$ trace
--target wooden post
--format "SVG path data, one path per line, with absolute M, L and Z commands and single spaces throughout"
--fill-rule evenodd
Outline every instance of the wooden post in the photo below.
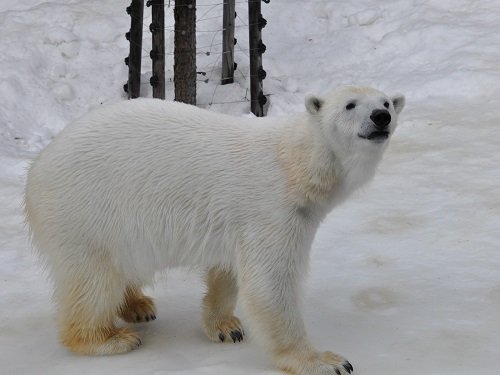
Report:
M 140 96 L 141 61 L 142 55 L 142 40 L 143 20 L 144 0 L 132 0 L 131 5 L 127 8 L 127 12 L 131 15 L 131 26 L 130 31 L 125 34 L 130 43 L 130 49 L 129 56 L 125 60 L 129 67 L 128 81 L 125 87 L 128 94 L 128 98 L 131 99 L 136 98 Z
M 196 0 L 175 0 L 174 16 L 175 24 L 174 70 L 175 92 L 175 100 L 186 103 L 196 105 L 196 8 Z
M 262 66 L 262 54 L 265 50 L 265 46 L 262 42 L 261 37 L 261 31 L 267 21 L 261 16 L 261 2 L 257 0 L 248 0 L 249 18 L 249 37 L 250 59 L 250 82 L 251 104 L 251 111 L 258 117 L 265 116 L 264 110 L 264 106 L 267 100 L 263 93 L 263 89 L 262 80 L 266 77 L 266 73 Z
M 165 20 L 164 11 L 164 0 L 148 0 L 147 5 L 152 7 L 152 22 L 150 26 L 150 30 L 152 33 L 152 49 L 150 53 L 150 56 L 152 60 L 152 67 L 153 73 L 150 82 L 153 88 L 153 98 L 165 99 L 165 36 L 164 18 Z
M 236 43 L 236 39 L 234 39 L 235 13 L 235 0 L 224 0 L 223 11 L 223 35 L 222 70 L 221 85 L 228 84 L 234 82 L 234 46 Z

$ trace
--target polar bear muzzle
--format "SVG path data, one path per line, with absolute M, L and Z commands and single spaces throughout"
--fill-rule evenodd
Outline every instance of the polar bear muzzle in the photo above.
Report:
M 367 134 L 358 134 L 359 137 L 364 139 L 382 142 L 389 137 L 389 125 L 391 122 L 391 116 L 388 110 L 382 109 L 376 109 L 371 112 L 370 119 L 373 123 L 374 127 L 373 131 Z

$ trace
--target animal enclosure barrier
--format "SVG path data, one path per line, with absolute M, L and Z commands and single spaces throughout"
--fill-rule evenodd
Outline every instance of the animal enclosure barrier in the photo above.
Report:
M 223 0 L 219 3 L 199 2 L 198 9 L 202 8 L 202 17 L 197 20 L 197 0 L 177 0 L 173 1 L 153 0 L 133 0 L 127 11 L 131 18 L 131 30 L 125 34 L 130 44 L 129 56 L 124 59 L 129 68 L 128 80 L 124 87 L 129 99 L 140 97 L 141 87 L 141 60 L 144 37 L 150 34 L 143 32 L 144 20 L 144 6 L 151 7 L 151 23 L 148 28 L 151 35 L 152 50 L 148 53 L 152 64 L 152 74 L 150 80 L 153 98 L 165 99 L 166 85 L 165 68 L 166 62 L 165 41 L 165 30 L 172 32 L 174 37 L 173 68 L 174 100 L 196 105 L 197 81 L 208 82 L 207 78 L 201 80 L 197 77 L 206 76 L 207 72 L 197 70 L 197 54 L 210 55 L 214 43 L 213 38 L 208 52 L 201 52 L 201 48 L 197 50 L 197 23 L 211 19 L 220 19 L 222 23 L 222 51 L 220 51 L 220 79 L 217 85 L 227 85 L 235 82 L 235 71 L 238 70 L 244 78 L 235 61 L 235 47 L 249 57 L 250 101 L 245 97 L 245 101 L 250 103 L 251 111 L 258 117 L 264 116 L 268 99 L 263 90 L 263 81 L 266 77 L 266 73 L 262 66 L 262 55 L 267 48 L 262 42 L 262 30 L 267 24 L 261 13 L 261 2 L 269 3 L 270 0 L 251 0 L 245 1 Z M 248 27 L 249 50 L 239 47 L 235 34 L 235 28 Z M 246 24 L 236 11 L 236 6 L 246 2 L 248 9 L 248 21 Z M 172 27 L 165 27 L 166 8 L 170 10 L 171 2 L 173 6 L 173 15 L 174 23 Z M 207 17 L 208 11 L 216 7 L 222 8 L 222 15 L 215 17 Z M 214 31 L 198 30 L 199 35 Z M 244 24 L 236 26 L 236 18 Z

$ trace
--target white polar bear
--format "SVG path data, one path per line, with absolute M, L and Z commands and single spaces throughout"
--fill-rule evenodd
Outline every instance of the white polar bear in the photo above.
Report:
M 397 116 L 404 106 L 404 96 L 389 97 L 371 88 L 343 87 L 323 98 L 311 96 L 306 99 L 307 113 L 281 118 L 238 118 L 210 112 L 188 105 L 151 99 L 127 101 L 95 111 L 65 128 L 42 153 L 29 170 L 24 207 L 35 245 L 50 272 L 54 285 L 60 335 L 63 343 L 75 352 L 85 354 L 114 354 L 128 351 L 140 345 L 140 339 L 131 329 L 114 326 L 116 315 L 129 322 L 146 321 L 157 318 L 152 299 L 142 294 L 141 288 L 151 282 L 156 271 L 177 266 L 201 267 L 207 270 L 208 291 L 203 302 L 203 327 L 209 339 L 216 341 L 240 341 L 244 334 L 240 321 L 233 314 L 238 293 L 253 333 L 271 353 L 278 367 L 293 374 L 350 374 L 353 368 L 345 359 L 331 352 L 317 352 L 308 340 L 300 311 L 298 299 L 300 281 L 306 270 L 312 241 L 320 222 L 331 209 L 372 177 L 396 125 Z

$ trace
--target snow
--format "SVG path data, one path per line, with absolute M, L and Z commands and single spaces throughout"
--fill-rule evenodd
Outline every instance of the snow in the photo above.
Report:
M 357 375 L 441 375 L 500 374 L 500 258 L 498 254 L 500 214 L 500 162 L 499 143 L 500 49 L 499 0 L 334 1 L 330 0 L 303 1 L 292 0 L 261 5 L 268 24 L 262 35 L 267 48 L 263 64 L 268 74 L 263 86 L 270 95 L 269 117 L 301 110 L 306 93 L 319 93 L 339 84 L 371 85 L 390 93 L 398 91 L 407 95 L 407 106 L 401 115 L 400 124 L 373 184 L 327 216 L 314 242 L 306 290 L 304 315 L 312 341 L 320 348 L 336 351 L 350 359 Z M 130 25 L 123 1 L 71 0 L 67 1 L 3 0 L 0 6 L 0 247 L 0 359 L 2 374 L 276 374 L 268 357 L 258 346 L 247 343 L 220 345 L 208 342 L 201 332 L 199 303 L 204 290 L 199 275 L 178 270 L 159 276 L 156 288 L 149 291 L 157 302 L 159 320 L 136 327 L 144 341 L 140 350 L 114 357 L 80 357 L 71 354 L 58 343 L 50 299 L 51 287 L 30 249 L 20 208 L 27 165 L 67 123 L 100 104 L 125 100 L 122 88 L 128 73 L 122 59 L 129 53 L 124 35 Z M 198 103 L 211 110 L 248 117 L 248 102 L 243 102 L 249 86 L 245 3 L 237 1 L 236 60 L 239 65 L 234 85 L 218 86 L 220 70 L 220 34 L 207 32 L 221 29 L 221 7 L 212 0 L 198 0 L 198 45 L 206 53 L 198 55 L 198 68 L 208 74 L 200 77 Z M 150 97 L 149 35 L 145 33 L 142 90 Z M 173 33 L 167 33 L 167 50 L 172 51 Z M 167 97 L 172 99 L 172 82 L 167 82 Z M 168 25 L 172 25 L 172 9 L 167 9 Z M 166 77 L 173 77 L 170 66 Z

